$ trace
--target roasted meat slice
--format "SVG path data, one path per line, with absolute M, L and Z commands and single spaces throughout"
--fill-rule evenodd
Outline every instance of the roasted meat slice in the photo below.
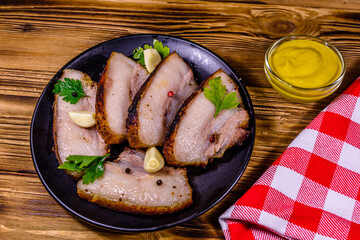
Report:
M 82 98 L 75 104 L 71 104 L 63 100 L 59 94 L 55 94 L 55 98 L 53 107 L 54 111 L 53 120 L 53 133 L 55 152 L 59 163 L 64 163 L 69 155 L 89 155 L 102 156 L 107 152 L 105 143 L 95 128 L 97 127 L 85 128 L 80 127 L 73 123 L 69 116 L 69 111 L 86 111 L 95 112 L 95 100 L 97 85 L 95 81 L 94 83 L 88 75 L 76 70 L 65 69 L 60 80 L 64 80 L 64 78 L 68 78 L 77 79 L 81 81 L 84 92 L 87 96 Z M 75 178 L 79 178 L 82 173 L 66 171 L 68 174 Z
M 136 148 L 162 145 L 164 141 L 166 133 L 178 110 L 185 99 L 195 90 L 196 86 L 192 70 L 175 51 L 164 59 L 141 87 L 134 98 L 133 102 L 129 108 L 129 113 L 126 124 L 127 130 L 127 136 L 130 146 Z
M 240 103 L 239 108 L 228 109 L 222 110 L 216 118 L 214 118 L 215 108 L 214 104 L 206 98 L 203 91 L 204 87 L 208 87 L 209 80 L 220 76 L 222 80 L 222 84 L 226 86 L 227 92 L 236 92 L 237 96 L 241 100 L 237 85 L 221 68 L 200 85 L 199 89 L 192 94 L 185 102 L 177 114 L 173 123 L 170 128 L 165 141 L 163 152 L 167 164 L 174 166 L 206 166 L 209 159 L 222 157 L 226 149 L 236 144 L 240 144 L 248 137 L 249 131 L 245 129 L 248 127 L 249 117 L 247 111 L 242 108 Z
M 85 186 L 82 180 L 78 182 L 77 187 L 79 196 L 97 204 L 114 210 L 149 215 L 162 214 L 174 212 L 187 207 L 192 204 L 192 190 L 188 182 L 185 169 L 175 169 L 171 167 L 164 167 L 159 171 L 155 173 L 149 173 L 144 170 L 143 165 L 145 156 L 144 152 L 127 148 L 119 156 L 114 162 L 106 162 L 104 165 L 104 176 Z
M 126 132 L 125 123 L 128 113 L 128 109 L 133 98 L 140 87 L 145 81 L 149 75 L 147 70 L 133 60 L 120 53 L 113 52 L 108 60 L 98 85 L 98 89 L 96 99 L 96 115 L 97 129 L 107 144 L 121 144 L 126 138 Z

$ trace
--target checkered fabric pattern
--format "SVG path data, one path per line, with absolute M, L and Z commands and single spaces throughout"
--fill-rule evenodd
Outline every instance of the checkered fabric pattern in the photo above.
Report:
M 360 239 L 360 77 L 351 86 L 320 113 L 294 140 L 277 160 L 239 200 L 223 214 L 218 218 L 227 240 L 244 239 L 312 239 L 320 240 L 331 239 Z

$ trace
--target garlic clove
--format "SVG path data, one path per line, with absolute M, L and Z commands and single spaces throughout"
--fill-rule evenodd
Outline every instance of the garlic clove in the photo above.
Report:
M 144 59 L 146 68 L 149 73 L 151 73 L 161 61 L 161 57 L 157 50 L 153 49 L 145 49 L 144 52 Z
M 148 148 L 145 154 L 144 168 L 146 172 L 153 173 L 159 171 L 164 165 L 165 164 L 164 159 L 160 152 L 158 151 L 156 147 L 151 147 L 149 148 Z
M 73 111 L 69 112 L 70 119 L 77 125 L 81 127 L 88 128 L 94 126 L 96 122 L 95 121 L 95 113 L 90 112 L 86 111 Z

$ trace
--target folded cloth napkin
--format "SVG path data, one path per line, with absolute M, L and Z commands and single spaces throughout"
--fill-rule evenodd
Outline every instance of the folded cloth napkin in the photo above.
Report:
M 348 89 L 323 110 L 294 140 L 276 161 L 236 203 L 220 216 L 219 221 L 226 239 L 323 239 L 360 239 L 360 101 L 360 78 L 358 78 Z

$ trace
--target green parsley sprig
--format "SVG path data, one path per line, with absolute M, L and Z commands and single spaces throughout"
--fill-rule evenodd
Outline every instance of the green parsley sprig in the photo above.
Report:
M 62 99 L 67 102 L 70 102 L 70 104 L 76 104 L 79 100 L 80 98 L 88 96 L 84 93 L 84 91 L 80 80 L 69 78 L 64 78 L 64 81 L 58 80 L 58 81 L 54 86 L 53 93 L 57 94 L 58 93 L 60 94 L 59 95 L 63 97 Z
M 144 50 L 151 48 L 151 49 L 153 48 L 158 51 L 162 59 L 169 55 L 170 51 L 169 47 L 163 45 L 163 43 L 156 39 L 154 39 L 153 42 L 153 46 L 151 46 L 147 44 L 144 45 L 144 48 L 141 47 L 135 48 L 132 55 L 133 55 L 133 59 L 137 60 L 137 62 L 143 66 L 145 66 L 144 54 Z
M 75 155 L 71 155 L 65 159 L 68 160 L 62 164 L 57 168 L 59 169 L 63 169 L 71 171 L 82 172 L 83 170 L 84 174 L 82 178 L 84 184 L 86 184 L 93 183 L 97 178 L 102 177 L 104 172 L 104 168 L 103 166 L 106 158 L 109 157 L 109 154 L 102 156 L 93 156 Z
M 209 89 L 208 87 L 204 88 L 204 93 L 206 98 L 212 102 L 215 106 L 215 111 L 214 118 L 216 118 L 220 111 L 226 109 L 236 108 L 240 103 L 240 99 L 236 96 L 236 92 L 233 92 L 226 94 L 226 86 L 222 84 L 222 80 L 220 76 L 209 80 Z

